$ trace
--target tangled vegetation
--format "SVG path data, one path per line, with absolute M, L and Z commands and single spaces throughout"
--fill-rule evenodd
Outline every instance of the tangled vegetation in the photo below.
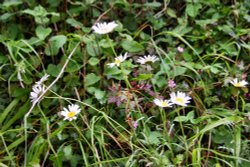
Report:
M 250 167 L 250 95 L 248 87 L 250 62 L 250 0 L 164 0 L 160 1 L 134 0 L 22 0 L 4 0 L 0 5 L 0 146 L 0 166 L 40 166 L 45 167 L 52 166 L 61 167 L 65 166 L 134 167 L 243 167 Z

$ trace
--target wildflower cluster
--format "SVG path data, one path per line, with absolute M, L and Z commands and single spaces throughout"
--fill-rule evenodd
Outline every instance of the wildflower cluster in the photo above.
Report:
M 48 80 L 49 75 L 47 74 L 45 74 L 40 80 L 35 83 L 35 85 L 33 85 L 32 90 L 32 92 L 30 94 L 30 98 L 32 103 L 36 103 L 39 102 L 39 97 L 43 94 L 45 93 L 45 89 L 46 89 L 45 85 L 43 83 Z M 42 96 L 40 100 L 43 98 Z
M 182 92 L 180 92 L 178 91 L 177 93 L 173 92 L 170 95 L 170 100 L 156 99 L 158 98 L 154 99 L 154 103 L 158 106 L 163 107 L 172 107 L 173 103 L 174 104 L 186 107 L 189 102 L 190 104 L 191 97 Z

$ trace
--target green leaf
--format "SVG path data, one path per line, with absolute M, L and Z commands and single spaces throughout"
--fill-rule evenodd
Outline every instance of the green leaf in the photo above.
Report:
M 60 72 L 60 67 L 57 66 L 53 64 L 49 64 L 48 67 L 47 71 L 49 75 L 54 76 L 52 77 L 57 77 Z
M 38 37 L 40 40 L 44 40 L 52 31 L 52 29 L 50 28 L 45 28 L 42 26 L 38 26 L 35 31 L 36 31 L 37 38 Z
M 75 60 L 71 60 L 71 62 L 70 60 L 65 71 L 68 72 L 72 73 L 78 71 L 81 67 Z
M 98 64 L 100 60 L 94 57 L 91 57 L 88 61 L 88 63 L 92 66 L 94 66 Z
M 143 80 L 147 80 L 151 78 L 152 78 L 153 74 L 138 74 L 140 75 L 136 78 L 131 79 L 133 80 L 142 81 Z
M 188 4 L 186 8 L 186 12 L 189 16 L 193 17 L 193 18 L 197 16 L 199 12 L 199 10 L 202 6 L 199 4 Z
M 179 122 L 187 122 L 188 120 L 189 119 L 185 116 L 179 116 L 175 118 L 174 121 Z
M 99 46 L 105 48 L 110 48 L 112 45 L 114 48 L 115 44 L 113 41 L 114 40 L 108 39 L 103 39 L 99 42 Z
M 63 46 L 66 42 L 67 41 L 67 37 L 63 35 L 56 35 L 58 36 L 54 36 L 49 39 L 49 43 L 45 49 L 45 53 L 48 55 L 52 55 L 51 56 L 59 54 L 58 53 L 60 48 L 63 47 Z
M 101 54 L 100 46 L 99 48 L 98 45 L 95 43 L 89 43 L 86 45 L 87 53 L 91 56 L 97 56 Z
M 96 99 L 100 100 L 104 98 L 106 92 L 104 91 L 102 91 L 98 89 L 96 89 L 94 94 L 96 98 Z
M 177 18 L 176 12 L 170 8 L 167 8 L 167 11 L 166 11 L 169 16 L 175 18 Z
M 187 68 L 179 66 L 177 66 L 174 71 L 174 76 L 177 76 L 182 75 L 186 72 Z
M 144 50 L 144 49 L 143 45 L 142 45 L 135 41 L 126 41 L 128 40 L 124 41 L 121 43 L 121 45 L 123 48 L 124 49 L 129 52 L 139 52 Z
M 160 142 L 159 138 L 162 137 L 162 134 L 156 131 L 152 131 L 154 132 L 151 132 L 148 138 L 148 142 L 152 144 L 156 144 L 156 145 L 160 143 Z
M 93 73 L 91 73 L 86 76 L 84 82 L 85 80 L 85 86 L 89 86 L 94 84 L 98 82 L 100 79 L 100 77 Z
M 80 22 L 79 22 L 72 18 L 68 18 L 66 21 L 67 23 L 73 27 L 77 28 L 78 27 L 83 28 L 83 24 Z
M 63 149 L 64 155 L 64 157 L 68 159 L 69 157 L 69 160 L 72 155 L 72 146 L 71 145 L 67 145 L 69 146 L 65 146 Z

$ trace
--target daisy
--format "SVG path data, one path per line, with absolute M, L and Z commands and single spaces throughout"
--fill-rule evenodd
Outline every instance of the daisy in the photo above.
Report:
M 44 82 L 48 80 L 48 77 L 51 75 L 45 74 L 40 80 L 35 83 L 38 85 L 40 85 Z
M 105 23 L 107 22 L 102 23 L 98 23 L 91 28 L 93 29 L 95 33 L 100 34 L 106 34 L 111 32 L 115 28 L 119 25 L 117 24 L 113 21 L 114 22 Z
M 152 55 L 147 55 L 149 56 L 139 57 L 141 58 L 137 59 L 136 63 L 137 62 L 141 64 L 147 64 L 145 63 L 150 62 L 154 63 L 154 62 L 159 60 L 159 58 L 158 58 L 154 55 L 150 56 Z
M 37 84 L 32 87 L 32 92 L 30 94 L 30 98 L 32 103 L 38 102 L 37 101 L 41 94 L 43 94 L 45 91 L 45 85 L 39 85 Z
M 249 83 L 244 80 L 238 82 L 238 79 L 236 78 L 231 81 L 230 82 L 233 86 L 238 87 L 246 87 L 246 85 L 249 85 L 247 84 Z
M 189 100 L 192 98 L 190 97 L 184 93 L 183 92 L 179 92 L 178 90 L 177 94 L 173 92 L 170 94 L 170 101 L 175 104 L 183 106 L 187 106 L 187 103 L 191 103 L 190 102 Z
M 125 53 L 124 56 L 121 55 L 115 58 L 115 61 L 112 63 L 108 63 L 107 65 L 111 68 L 115 66 L 116 64 L 116 66 L 120 66 L 121 63 L 126 60 L 127 56 L 127 53 Z
M 173 103 L 170 102 L 170 100 L 156 99 L 154 99 L 154 103 L 159 106 L 162 107 L 172 107 Z
M 74 104 L 70 105 L 68 105 L 68 110 L 67 108 L 63 108 L 63 111 L 61 111 L 61 115 L 64 116 L 64 120 L 68 120 L 71 121 L 76 119 L 77 118 L 77 114 L 81 112 L 80 107 L 78 105 Z

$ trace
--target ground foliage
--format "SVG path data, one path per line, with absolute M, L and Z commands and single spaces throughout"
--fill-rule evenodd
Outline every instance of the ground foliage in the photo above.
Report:
M 247 87 L 241 88 L 234 87 L 230 82 L 233 78 L 249 81 L 250 53 L 250 12 L 250 0 L 171 0 L 157 1 L 135 0 L 68 0 L 5 0 L 0 5 L 0 88 L 0 166 L 7 166 L 108 166 L 156 166 L 215 166 L 248 167 L 250 163 L 249 123 L 250 117 L 250 95 Z M 183 91 L 192 98 L 187 107 L 162 108 L 152 103 L 155 98 L 168 99 L 171 92 Z M 53 83 L 40 102 L 32 108 L 30 97 L 32 86 L 46 73 L 50 75 L 45 85 Z M 80 105 L 81 112 L 75 121 L 64 120 L 59 111 L 71 103 Z M 103 35 L 95 34 L 91 28 L 95 23 L 115 21 L 118 25 L 113 32 Z M 142 55 L 155 55 L 160 59 L 150 65 L 141 65 L 135 61 Z M 121 65 L 110 68 L 107 64 L 113 62 L 115 57 L 127 53 L 129 57 Z M 64 65 L 67 65 L 63 74 L 59 75 Z M 168 84 L 174 81 L 176 87 Z

